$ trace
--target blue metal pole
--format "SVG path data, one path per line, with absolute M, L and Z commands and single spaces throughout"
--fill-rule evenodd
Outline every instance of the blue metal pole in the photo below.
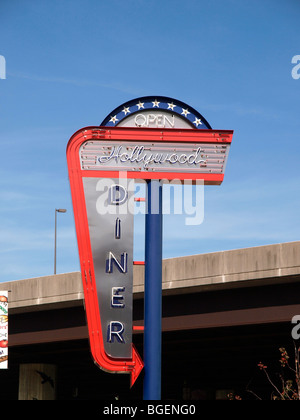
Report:
M 161 328 L 162 306 L 162 208 L 162 186 L 159 180 L 152 180 L 147 182 L 147 203 L 145 245 L 145 287 L 144 310 L 144 370 L 145 374 L 144 379 L 144 400 L 161 400 Z

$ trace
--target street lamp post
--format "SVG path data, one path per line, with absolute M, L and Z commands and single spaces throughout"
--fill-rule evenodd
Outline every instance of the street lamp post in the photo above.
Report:
M 54 274 L 56 274 L 56 251 L 57 233 L 57 213 L 66 213 L 67 210 L 65 209 L 55 209 L 55 232 L 54 249 Z

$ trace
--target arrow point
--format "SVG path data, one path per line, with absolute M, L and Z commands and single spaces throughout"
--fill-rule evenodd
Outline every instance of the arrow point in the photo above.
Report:
M 130 389 L 134 384 L 135 382 L 142 370 L 144 366 L 144 364 L 134 345 L 132 343 L 132 360 L 134 363 L 133 367 L 131 371 L 131 376 Z

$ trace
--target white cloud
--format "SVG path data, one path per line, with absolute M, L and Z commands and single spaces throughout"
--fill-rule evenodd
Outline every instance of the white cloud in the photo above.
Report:
M 142 90 L 139 90 L 126 84 L 123 84 L 114 82 L 100 83 L 95 81 L 89 80 L 72 78 L 56 77 L 42 76 L 31 74 L 27 74 L 19 72 L 9 72 L 8 75 L 9 77 L 13 77 L 30 80 L 38 82 L 53 83 L 68 84 L 73 85 L 79 87 L 97 87 L 101 88 L 110 89 L 133 95 L 140 95 Z

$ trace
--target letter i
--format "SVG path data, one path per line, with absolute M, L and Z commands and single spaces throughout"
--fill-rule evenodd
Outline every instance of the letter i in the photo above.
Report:
M 116 220 L 115 231 L 115 237 L 116 239 L 120 239 L 121 237 L 121 221 L 118 217 Z

